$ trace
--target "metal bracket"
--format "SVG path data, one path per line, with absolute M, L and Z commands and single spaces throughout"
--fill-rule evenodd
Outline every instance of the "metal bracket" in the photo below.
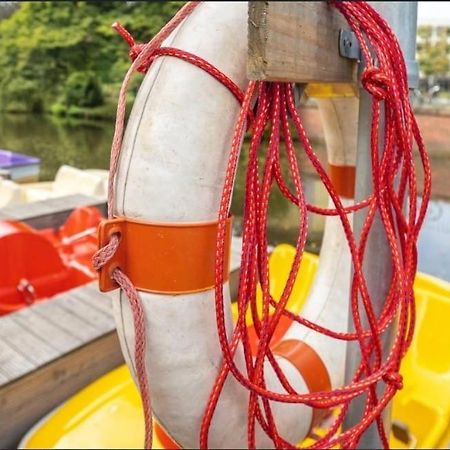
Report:
M 296 109 L 298 110 L 300 109 L 300 105 L 301 99 L 305 91 L 307 84 L 305 83 L 295 83 L 294 86 L 294 100 Z
M 355 34 L 351 30 L 340 29 L 339 36 L 339 52 L 341 56 L 350 59 L 360 61 L 361 57 L 360 46 Z M 405 61 L 407 68 L 408 78 L 408 82 L 410 89 L 418 88 L 419 84 L 419 67 L 417 61 L 412 60 Z
M 354 33 L 350 30 L 340 29 L 339 36 L 339 52 L 341 56 L 349 59 L 360 60 L 360 48 L 359 43 Z
M 419 86 L 419 65 L 417 61 L 415 60 L 405 60 L 408 76 L 408 84 L 410 89 L 417 89 Z

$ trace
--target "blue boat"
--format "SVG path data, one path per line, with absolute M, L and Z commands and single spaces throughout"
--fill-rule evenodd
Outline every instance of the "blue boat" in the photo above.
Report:
M 16 182 L 29 182 L 38 181 L 41 161 L 39 158 L 7 150 L 0 149 L 0 177 L 10 179 Z

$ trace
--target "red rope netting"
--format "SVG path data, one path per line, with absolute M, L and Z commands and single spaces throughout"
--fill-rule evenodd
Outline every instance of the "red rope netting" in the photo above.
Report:
M 412 340 L 415 317 L 413 282 L 417 265 L 416 243 L 430 197 L 430 165 L 423 141 L 410 104 L 406 67 L 398 41 L 383 18 L 365 2 L 340 1 L 331 3 L 344 15 L 359 41 L 365 65 L 361 81 L 363 86 L 372 96 L 372 128 L 370 138 L 373 192 L 367 199 L 351 207 L 344 207 L 325 169 L 314 152 L 294 103 L 293 85 L 289 83 L 250 82 L 245 94 L 227 77 L 201 58 L 178 49 L 161 47 L 161 43 L 196 6 L 197 2 L 187 3 L 174 18 L 148 45 L 139 44 L 117 23 L 115 27 L 131 46 L 130 55 L 134 61 L 125 78 L 120 95 L 111 160 L 109 192 L 109 214 L 111 218 L 115 177 L 123 134 L 126 92 L 131 75 L 137 70 L 145 72 L 156 57 L 163 56 L 177 57 L 200 67 L 228 87 L 242 104 L 233 138 L 220 207 L 216 260 L 216 313 L 218 334 L 224 359 L 205 411 L 200 434 L 200 448 L 207 448 L 209 428 L 225 381 L 230 374 L 250 392 L 248 407 L 248 447 L 254 449 L 256 420 L 277 448 L 294 448 L 295 444 L 287 442 L 279 435 L 271 409 L 271 402 L 301 403 L 315 408 L 338 408 L 339 412 L 326 434 L 315 442 L 310 448 L 322 448 L 336 446 L 355 447 L 364 431 L 375 421 L 383 446 L 388 447 L 388 438 L 382 424 L 381 413 L 403 383 L 399 371 L 401 361 Z M 289 312 L 286 307 L 304 253 L 308 224 L 307 211 L 339 217 L 348 242 L 353 268 L 351 284 L 351 310 L 355 333 L 342 333 L 324 328 Z M 349 385 L 331 391 L 302 394 L 295 392 L 282 372 L 270 348 L 270 341 L 282 316 L 336 339 L 358 342 L 361 353 L 361 361 Z M 227 335 L 224 316 L 223 273 L 226 224 L 242 139 L 250 117 L 251 137 L 246 175 L 241 272 L 238 295 L 238 319 L 231 337 Z M 299 227 L 294 260 L 281 297 L 276 300 L 270 296 L 267 229 L 270 192 L 276 184 L 285 197 L 298 207 Z M 376 316 L 368 290 L 363 268 L 367 240 L 377 213 L 380 218 L 390 247 L 392 270 L 390 285 L 381 314 Z M 151 408 L 145 368 L 145 324 L 139 296 L 127 276 L 117 268 L 113 275 L 130 299 L 135 319 L 136 337 L 135 360 L 146 420 L 146 449 L 151 447 Z M 298 154 L 304 152 L 320 177 L 334 204 L 332 209 L 319 208 L 306 202 Z M 340 430 L 351 401 L 365 394 L 365 409 L 361 421 L 345 431 Z M 286 393 L 273 392 L 266 389 L 263 369 L 266 361 L 272 366 Z M 387 357 L 383 356 L 380 336 L 394 320 L 399 321 L 394 341 Z M 354 236 L 348 214 L 367 207 L 367 214 L 358 240 Z M 418 206 L 414 145 L 418 150 L 424 177 L 422 200 Z M 97 253 L 95 262 L 98 269 L 114 253 L 119 241 L 115 239 Z M 256 350 L 252 354 L 246 317 L 250 310 L 258 340 Z M 245 356 L 245 373 L 236 366 L 233 357 L 239 345 Z M 262 286 L 262 317 L 257 313 L 256 294 L 257 283 Z M 281 170 L 281 153 L 285 151 L 289 173 L 285 178 Z M 380 396 L 376 389 L 380 381 L 387 385 Z M 294 146 L 294 132 L 302 147 Z M 264 133 L 269 133 L 269 143 L 264 145 Z M 381 120 L 384 125 L 384 133 L 380 133 Z M 368 328 L 362 324 L 366 316 Z M 259 162 L 264 152 L 262 168 Z

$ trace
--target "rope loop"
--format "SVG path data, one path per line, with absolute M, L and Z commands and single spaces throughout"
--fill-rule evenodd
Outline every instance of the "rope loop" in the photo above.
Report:
M 137 43 L 131 47 L 130 46 L 129 55 L 132 61 L 134 61 L 141 53 L 144 49 L 145 49 L 146 45 L 141 43 Z M 150 63 L 150 61 L 146 61 L 140 66 L 139 66 L 137 70 L 142 73 L 146 73 L 149 67 Z
M 142 43 L 137 43 L 131 33 L 122 26 L 120 22 L 114 22 L 112 26 L 117 32 L 125 41 L 129 47 L 129 55 L 132 61 L 134 62 L 136 58 L 140 55 L 147 45 Z M 151 63 L 150 57 L 137 68 L 137 72 L 146 73 Z
M 397 372 L 393 371 L 385 373 L 382 378 L 385 383 L 390 385 L 394 387 L 397 390 L 402 390 L 403 388 L 403 378 L 401 374 Z
M 109 242 L 103 247 L 98 249 L 95 253 L 92 258 L 92 264 L 95 271 L 100 271 L 103 266 L 114 256 L 119 246 L 120 242 L 120 232 L 115 232 L 117 233 L 112 234 Z
M 369 65 L 371 66 L 366 67 L 362 73 L 361 82 L 364 88 L 375 98 L 379 101 L 385 100 L 389 96 L 390 81 L 386 74 L 378 67 L 373 65 Z
M 127 43 L 132 64 L 125 77 L 119 96 L 108 186 L 108 217 L 113 217 L 115 183 L 124 131 L 126 95 L 131 77 L 135 71 L 146 72 L 157 56 L 177 57 L 204 70 L 229 89 L 242 105 L 232 140 L 219 209 L 216 252 L 215 307 L 218 337 L 223 360 L 206 407 L 200 430 L 200 448 L 207 448 L 209 429 L 226 380 L 231 375 L 248 393 L 248 446 L 255 449 L 257 424 L 277 448 L 295 448 L 279 435 L 272 408 L 274 402 L 306 405 L 313 408 L 341 408 L 332 425 L 310 448 L 355 447 L 363 434 L 373 423 L 377 424 L 383 446 L 388 447 L 388 440 L 382 422 L 382 412 L 397 390 L 403 389 L 403 380 L 397 369 L 412 339 L 415 319 L 415 305 L 412 296 L 414 275 L 417 268 L 417 238 L 424 220 L 431 191 L 431 169 L 428 155 L 409 101 L 406 67 L 400 47 L 388 24 L 367 2 L 329 0 L 328 4 L 342 13 L 359 42 L 365 61 L 380 61 L 380 68 L 369 62 L 362 74 L 361 84 L 376 101 L 372 102 L 372 131 L 369 137 L 374 191 L 364 200 L 350 207 L 344 206 L 328 174 L 313 149 L 296 106 L 292 83 L 249 82 L 245 93 L 223 73 L 202 58 L 181 50 L 160 45 L 200 2 L 187 2 L 172 20 L 147 44 L 138 43 L 119 22 L 112 25 Z M 354 333 L 337 332 L 323 327 L 289 311 L 287 304 L 298 276 L 307 238 L 308 212 L 337 216 L 342 224 L 353 266 L 350 299 Z M 292 388 L 272 352 L 271 341 L 283 317 L 297 322 L 313 331 L 335 339 L 354 341 L 360 348 L 361 360 L 349 384 L 328 392 L 298 393 Z M 253 123 L 248 151 L 243 222 L 243 238 L 238 296 L 238 319 L 232 334 L 228 335 L 223 291 L 225 258 L 226 226 L 244 133 L 249 122 Z M 295 254 L 288 277 L 279 298 L 272 298 L 267 232 L 271 191 L 276 184 L 289 201 L 297 206 L 299 223 Z M 139 293 L 125 274 L 117 267 L 111 275 L 128 297 L 135 327 L 135 344 L 134 361 L 144 409 L 146 432 L 145 448 L 151 448 L 152 418 L 149 385 L 145 364 L 146 329 L 144 309 Z M 368 239 L 376 216 L 382 221 L 391 255 L 392 276 L 381 313 L 376 313 L 368 287 L 364 262 Z M 333 203 L 333 208 L 319 208 L 307 202 L 302 177 L 303 165 L 297 160 L 301 151 L 305 154 L 321 179 Z M 115 254 L 121 237 L 113 234 L 109 243 L 94 255 L 93 264 L 98 271 Z M 364 413 L 359 423 L 341 432 L 344 420 L 353 400 L 364 396 Z M 388 356 L 382 353 L 381 336 L 392 323 L 399 323 Z M 354 235 L 348 214 L 364 208 L 367 213 L 358 238 Z M 275 392 L 267 388 L 265 373 L 266 363 L 271 365 L 283 389 Z M 418 205 L 416 172 L 419 165 L 423 172 L 422 201 Z M 242 348 L 245 365 L 237 367 L 234 356 L 237 348 Z M 256 343 L 252 349 L 247 318 L 252 317 Z M 280 169 L 282 151 L 288 167 L 287 175 Z M 381 379 L 388 386 L 382 394 L 376 390 Z M 414 159 L 412 148 L 415 141 L 421 159 Z M 379 101 L 389 101 L 389 108 L 382 108 Z M 386 139 L 379 139 L 381 125 Z M 259 290 L 262 306 L 257 301 Z M 406 214 L 401 205 L 408 205 Z

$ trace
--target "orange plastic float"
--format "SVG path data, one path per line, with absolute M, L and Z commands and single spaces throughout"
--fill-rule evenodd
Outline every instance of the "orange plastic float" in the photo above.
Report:
M 101 213 L 94 207 L 83 207 L 74 211 L 69 217 L 64 225 L 59 230 L 47 229 L 38 231 L 21 222 L 7 221 L 0 221 L 0 253 L 2 257 L 2 269 L 0 273 L 0 315 L 4 315 L 88 282 L 96 278 L 96 274 L 91 268 L 90 260 L 97 246 L 96 227 L 101 219 Z

